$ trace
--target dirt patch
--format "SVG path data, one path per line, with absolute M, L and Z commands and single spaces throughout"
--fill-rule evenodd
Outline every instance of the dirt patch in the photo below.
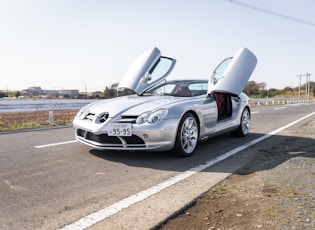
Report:
M 315 125 L 315 120 L 301 129 L 296 131 L 288 131 L 287 138 L 282 138 L 279 140 L 274 140 L 275 144 L 260 150 L 259 156 L 240 169 L 227 179 L 223 181 L 197 199 L 194 205 L 166 223 L 157 229 L 165 230 L 168 229 L 209 229 L 213 230 L 218 229 L 222 230 L 231 229 L 315 229 Z
M 53 112 L 53 124 L 50 124 L 49 111 L 24 112 L 12 113 L 0 113 L 0 131 L 19 130 L 24 129 L 28 129 L 48 127 L 54 126 L 65 125 L 71 125 L 72 121 L 74 117 L 78 111 L 76 110 L 57 110 Z

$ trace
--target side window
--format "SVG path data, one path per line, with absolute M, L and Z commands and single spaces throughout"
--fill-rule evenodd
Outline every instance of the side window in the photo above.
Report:
M 174 89 L 176 85 L 177 84 L 165 84 L 167 85 L 162 85 L 162 86 L 155 89 L 151 92 L 152 94 L 157 95 L 171 95 L 171 94 Z
M 191 92 L 192 96 L 197 96 L 202 95 L 207 93 L 208 85 L 208 83 L 194 83 L 189 85 L 189 89 Z
M 157 80 L 167 74 L 171 69 L 173 65 L 173 60 L 169 58 L 163 57 L 161 57 L 157 62 L 154 67 L 150 70 L 149 75 L 150 73 L 150 77 L 146 79 L 148 80 L 145 82 L 149 84 Z
M 231 61 L 232 59 L 232 57 L 228 58 L 222 61 L 213 72 L 211 76 L 211 83 L 214 85 L 221 79 L 224 77 L 223 74 L 226 69 Z

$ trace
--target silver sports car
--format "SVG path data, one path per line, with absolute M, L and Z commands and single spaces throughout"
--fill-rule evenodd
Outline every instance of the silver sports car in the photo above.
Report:
M 237 136 L 246 136 L 249 131 L 250 114 L 249 99 L 242 91 L 256 66 L 257 60 L 254 54 L 248 48 L 243 48 L 236 52 L 234 56 L 223 60 L 213 72 L 209 80 L 194 79 L 186 80 L 176 80 L 168 81 L 164 79 L 170 74 L 176 62 L 173 58 L 162 56 L 158 47 L 146 51 L 137 57 L 124 76 L 117 87 L 133 90 L 136 94 L 97 101 L 82 108 L 74 118 L 73 123 L 77 140 L 97 149 L 118 150 L 130 150 L 163 151 L 172 150 L 181 156 L 189 156 L 193 154 L 198 142 L 213 136 L 228 132 Z

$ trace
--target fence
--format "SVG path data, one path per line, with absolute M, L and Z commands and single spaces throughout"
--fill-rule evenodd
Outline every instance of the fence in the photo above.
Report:
M 253 106 L 264 106 L 273 105 L 290 104 L 307 103 L 311 100 L 307 99 L 295 98 L 266 98 L 252 99 L 251 97 L 250 101 L 250 105 Z
M 0 113 L 17 112 L 24 112 L 45 111 L 66 110 L 78 110 L 84 106 L 95 101 L 96 100 L 81 100 L 76 100 L 23 100 L 0 100 Z

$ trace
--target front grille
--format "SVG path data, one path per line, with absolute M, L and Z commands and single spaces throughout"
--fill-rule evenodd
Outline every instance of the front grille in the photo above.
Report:
M 106 134 L 95 135 L 95 134 L 88 132 L 87 133 L 85 139 L 93 141 L 99 143 L 107 143 L 116 144 L 120 144 L 121 142 L 117 137 L 113 136 L 109 136 Z
M 87 131 L 81 129 L 77 129 L 77 136 L 78 136 L 86 140 L 89 140 L 98 143 L 102 145 L 123 145 L 122 140 L 121 142 L 120 138 L 124 140 L 126 140 L 125 141 L 127 145 L 130 144 L 135 145 L 135 144 L 139 145 L 143 145 L 145 144 L 143 140 L 137 136 L 135 135 L 125 137 L 121 137 L 119 138 L 115 136 L 109 136 L 106 134 L 101 134 L 97 135 Z
M 116 119 L 115 118 L 115 122 L 122 123 L 130 123 L 134 124 L 135 123 L 138 116 L 121 116 L 120 118 Z
M 81 120 L 88 120 L 92 121 L 94 120 L 98 123 L 104 123 L 108 118 L 109 117 L 109 113 L 106 112 L 98 116 L 97 117 L 95 113 L 90 113 L 90 112 L 86 114 L 81 114 L 80 117 Z
M 144 144 L 143 140 L 137 136 L 133 135 L 131 136 L 124 137 L 124 138 L 128 144 Z
M 84 137 L 85 131 L 81 129 L 77 129 L 77 136 Z

